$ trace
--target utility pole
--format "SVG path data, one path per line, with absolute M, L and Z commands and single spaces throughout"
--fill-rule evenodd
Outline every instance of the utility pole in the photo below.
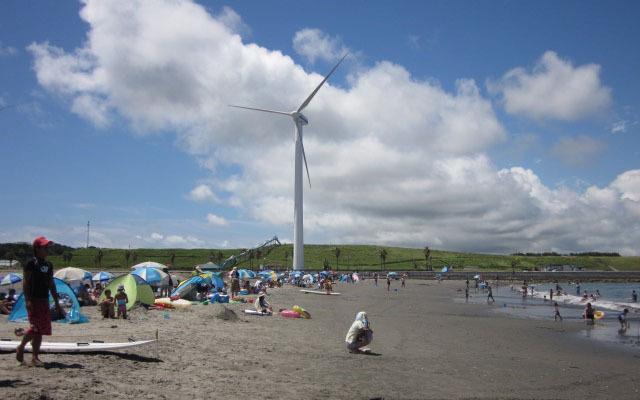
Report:
M 89 248 L 89 244 L 90 230 L 90 221 L 88 221 L 87 224 L 87 246 L 86 244 L 87 249 Z

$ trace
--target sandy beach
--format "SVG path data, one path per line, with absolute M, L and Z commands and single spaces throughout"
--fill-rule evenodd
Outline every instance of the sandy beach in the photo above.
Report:
M 640 360 L 640 347 L 604 346 L 576 334 L 585 328 L 581 322 L 562 322 L 515 318 L 491 312 L 492 305 L 453 302 L 464 282 L 409 280 L 404 290 L 396 280 L 388 292 L 384 284 L 374 289 L 372 279 L 356 284 L 337 284 L 334 289 L 340 296 L 306 294 L 291 286 L 270 290 L 268 298 L 275 310 L 300 305 L 312 313 L 312 320 L 246 315 L 241 312 L 252 304 L 225 305 L 237 314 L 239 321 L 227 321 L 215 317 L 224 308 L 222 304 L 196 305 L 187 309 L 165 310 L 133 309 L 130 320 L 101 320 L 96 307 L 84 307 L 83 312 L 91 319 L 90 323 L 73 325 L 53 323 L 53 335 L 44 341 L 77 341 L 100 340 L 111 342 L 150 339 L 159 331 L 160 342 L 117 352 L 74 354 L 41 354 L 46 368 L 18 367 L 13 353 L 0 353 L 3 367 L 0 390 L 5 399 L 114 399 L 172 399 L 182 395 L 190 400 L 216 398 L 243 399 L 348 399 L 473 398 L 530 399 L 547 398 L 640 399 L 640 382 L 636 379 Z M 346 332 L 358 311 L 368 311 L 374 333 L 371 356 L 349 354 L 344 343 Z M 7 323 L 7 316 L 0 316 L 0 338 L 15 339 L 13 329 L 27 324 Z

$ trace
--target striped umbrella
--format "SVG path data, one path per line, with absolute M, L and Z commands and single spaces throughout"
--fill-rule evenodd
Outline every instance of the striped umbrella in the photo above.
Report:
M 7 286 L 19 282 L 23 280 L 23 276 L 20 274 L 14 273 L 10 273 L 1 278 L 0 281 L 0 286 Z
M 167 276 L 167 274 L 160 270 L 155 268 L 145 267 L 141 267 L 143 268 L 138 268 L 131 273 L 131 275 L 136 275 L 145 280 L 148 284 L 153 285 L 160 284 Z
M 115 278 L 115 275 L 109 272 L 103 271 L 96 273 L 91 279 L 95 282 L 106 282 L 111 280 Z
M 71 267 L 67 267 L 57 271 L 53 276 L 63 281 L 71 286 L 81 286 L 84 281 L 91 281 L 92 277 L 91 273 L 85 270 L 79 268 Z
M 134 270 L 141 268 L 146 268 L 144 267 L 150 268 L 154 268 L 164 270 L 162 269 L 167 268 L 167 266 L 156 262 L 150 261 L 146 261 L 135 265 L 130 268 Z

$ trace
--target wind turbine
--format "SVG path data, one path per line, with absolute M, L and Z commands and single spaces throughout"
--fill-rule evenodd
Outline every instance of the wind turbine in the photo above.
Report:
M 306 157 L 303 144 L 303 126 L 308 125 L 309 121 L 301 112 L 305 109 L 322 86 L 337 68 L 343 60 L 347 57 L 348 53 L 346 53 L 302 104 L 298 108 L 296 111 L 288 112 L 232 105 L 230 107 L 240 108 L 249 110 L 280 114 L 289 116 L 293 119 L 295 126 L 295 165 L 294 188 L 294 234 L 293 269 L 300 270 L 304 268 L 303 213 L 303 192 L 302 161 L 304 161 L 310 188 L 311 186 L 310 179 Z

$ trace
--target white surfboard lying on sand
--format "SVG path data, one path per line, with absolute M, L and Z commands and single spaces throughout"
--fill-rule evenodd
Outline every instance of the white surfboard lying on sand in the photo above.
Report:
M 42 352 L 57 353 L 72 353 L 85 352 L 108 351 L 132 347 L 152 343 L 158 340 L 152 340 L 137 341 L 114 343 L 92 342 L 42 342 L 40 350 Z M 17 347 L 21 342 L 20 341 L 0 340 L 0 351 L 15 351 Z M 31 344 L 27 344 L 25 348 L 26 352 L 32 352 Z
M 307 290 L 301 289 L 300 291 L 302 292 L 315 294 L 326 295 L 340 295 L 340 293 L 334 292 L 330 292 L 318 290 L 316 291 L 311 290 Z
M 243 311 L 245 314 L 258 315 L 270 315 L 267 313 L 265 313 L 254 310 L 247 309 Z

